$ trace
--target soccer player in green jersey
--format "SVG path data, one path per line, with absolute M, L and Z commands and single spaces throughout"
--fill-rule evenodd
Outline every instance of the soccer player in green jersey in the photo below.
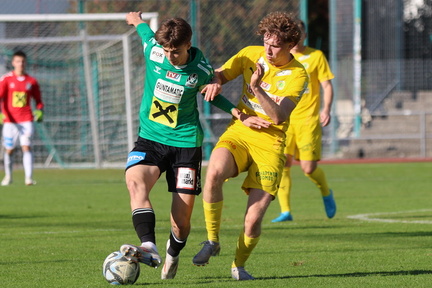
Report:
M 322 131 L 321 126 L 327 126 L 331 119 L 330 114 L 333 97 L 333 87 L 331 81 L 334 77 L 331 71 L 328 63 L 322 51 L 303 45 L 306 37 L 305 26 L 300 20 L 299 25 L 302 31 L 302 37 L 299 42 L 291 51 L 296 59 L 303 64 L 309 76 L 309 83 L 308 88 L 299 104 L 290 116 L 290 125 L 287 132 L 287 138 L 285 152 L 287 159 L 284 169 L 278 193 L 278 198 L 281 209 L 280 215 L 271 222 L 293 221 L 290 202 L 291 180 L 290 171 L 294 157 L 300 161 L 300 165 L 304 173 L 320 190 L 323 200 L 326 213 L 328 218 L 334 218 L 336 211 L 336 204 L 334 199 L 333 192 L 329 187 L 323 170 L 317 165 L 321 157 L 321 143 Z M 320 113 L 321 96 L 320 98 L 320 87 L 322 88 L 323 94 L 322 108 Z
M 257 33 L 263 37 L 263 46 L 249 46 L 244 48 L 226 62 L 221 68 L 217 69 L 215 83 L 206 87 L 206 95 L 211 86 L 219 86 L 239 76 L 243 76 L 243 90 L 237 106 L 244 113 L 261 117 L 267 123 L 257 123 L 248 128 L 234 118 L 220 138 L 211 155 L 207 171 L 203 195 L 203 203 L 207 237 L 202 248 L 193 259 L 193 263 L 199 266 L 206 265 L 211 257 L 219 254 L 220 249 L 219 236 L 223 203 L 223 183 L 229 178 L 238 176 L 241 172 L 245 172 L 246 176 L 241 188 L 248 196 L 244 222 L 238 238 L 234 260 L 231 265 L 231 276 L 237 280 L 250 280 L 255 279 L 245 269 L 246 262 L 260 239 L 262 220 L 270 203 L 275 199 L 285 161 L 284 151 L 285 133 L 288 127 L 290 114 L 300 100 L 307 86 L 308 78 L 305 69 L 293 56 L 290 51 L 300 39 L 301 32 L 295 21 L 288 13 L 274 12 L 263 18 L 259 24 Z
M 128 156 L 125 175 L 127 187 L 129 191 L 133 225 L 141 244 L 137 246 L 124 243 L 119 249 L 128 259 L 141 262 L 156 268 L 163 263 L 156 246 L 155 231 L 155 214 L 149 196 L 151 190 L 162 173 L 166 172 L 168 191 L 172 192 L 171 221 L 171 229 L 166 248 L 166 258 L 161 274 L 161 279 L 171 279 L 175 277 L 179 261 L 179 253 L 185 246 L 190 230 L 190 220 L 196 195 L 201 193 L 200 179 L 202 156 L 203 131 L 200 124 L 197 106 L 197 95 L 200 87 L 210 82 L 214 75 L 212 67 L 199 49 L 191 46 L 192 31 L 190 25 L 182 18 L 171 18 L 163 22 L 157 31 L 153 32 L 141 18 L 141 12 L 129 12 L 126 17 L 126 23 L 135 26 L 144 47 L 143 51 L 146 63 L 145 86 L 139 114 L 140 123 L 138 137 L 135 146 Z M 221 95 L 205 95 L 204 99 L 237 118 L 241 116 L 240 111 Z

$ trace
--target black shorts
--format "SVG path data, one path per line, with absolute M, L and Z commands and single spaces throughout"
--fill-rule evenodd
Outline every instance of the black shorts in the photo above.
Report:
M 202 151 L 201 147 L 189 148 L 181 148 L 166 145 L 139 137 L 133 149 L 129 154 L 126 166 L 126 170 L 136 165 L 143 165 L 158 166 L 161 174 L 166 171 L 166 178 L 168 185 L 168 191 L 172 192 L 197 195 L 201 194 L 201 173 Z

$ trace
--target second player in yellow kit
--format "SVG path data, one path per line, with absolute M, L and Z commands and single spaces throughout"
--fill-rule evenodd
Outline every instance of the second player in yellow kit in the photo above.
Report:
M 317 163 L 321 158 L 321 143 L 322 133 L 321 126 L 327 126 L 330 122 L 330 112 L 333 99 L 333 89 L 331 81 L 334 77 L 331 71 L 325 56 L 322 51 L 304 45 L 304 41 L 306 36 L 304 23 L 300 22 L 299 26 L 302 31 L 302 37 L 298 44 L 291 51 L 296 59 L 303 64 L 309 75 L 309 85 L 300 102 L 290 116 L 290 125 L 287 132 L 286 145 L 284 153 L 287 159 L 283 173 L 278 194 L 278 198 L 281 209 L 281 214 L 271 222 L 276 222 L 289 221 L 293 220 L 290 202 L 291 180 L 290 171 L 293 159 L 300 160 L 300 165 L 304 173 L 320 190 L 322 196 L 327 217 L 332 219 L 336 212 L 336 204 L 334 200 L 333 192 L 328 186 L 324 171 L 319 167 Z M 320 87 L 323 91 L 322 109 L 320 113 L 321 104 Z

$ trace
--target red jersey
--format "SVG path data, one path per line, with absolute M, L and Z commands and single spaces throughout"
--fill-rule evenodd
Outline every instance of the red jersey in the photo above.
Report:
M 4 122 L 21 123 L 19 122 L 33 121 L 33 116 L 31 106 L 31 99 L 33 98 L 36 104 L 36 109 L 43 109 L 44 105 L 42 101 L 39 85 L 36 79 L 26 74 L 20 76 L 16 76 L 13 71 L 3 75 L 0 79 L 0 89 L 1 111 L 4 115 Z

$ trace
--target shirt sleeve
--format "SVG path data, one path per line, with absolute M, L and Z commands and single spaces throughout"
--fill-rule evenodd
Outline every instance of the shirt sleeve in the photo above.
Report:
M 142 23 L 138 25 L 137 25 L 136 29 L 138 34 L 142 40 L 142 44 L 143 43 L 150 41 L 153 38 L 155 34 L 148 25 L 147 23 Z
M 0 99 L 4 98 L 6 93 L 7 93 L 7 85 L 4 77 L 1 77 L 0 80 Z
M 39 85 L 37 81 L 36 80 L 32 88 L 32 94 L 34 99 L 36 103 L 36 109 L 41 110 L 44 108 L 44 103 L 43 103 L 41 94 Z
M 317 68 L 318 66 L 318 79 L 320 83 L 324 81 L 330 80 L 334 78 L 334 76 L 331 70 L 327 60 L 324 54 L 321 52 L 319 56 L 318 63 Z
M 236 55 L 233 56 L 227 61 L 225 63 L 222 67 L 223 74 L 225 78 L 229 81 L 233 80 L 234 79 L 243 74 L 244 66 L 244 61 L 248 59 L 245 54 L 248 47 L 241 49 Z
M 211 104 L 228 113 L 231 114 L 231 110 L 235 108 L 236 108 L 236 106 L 230 102 L 227 98 L 220 94 L 218 94 L 214 99 L 214 100 L 210 102 Z

